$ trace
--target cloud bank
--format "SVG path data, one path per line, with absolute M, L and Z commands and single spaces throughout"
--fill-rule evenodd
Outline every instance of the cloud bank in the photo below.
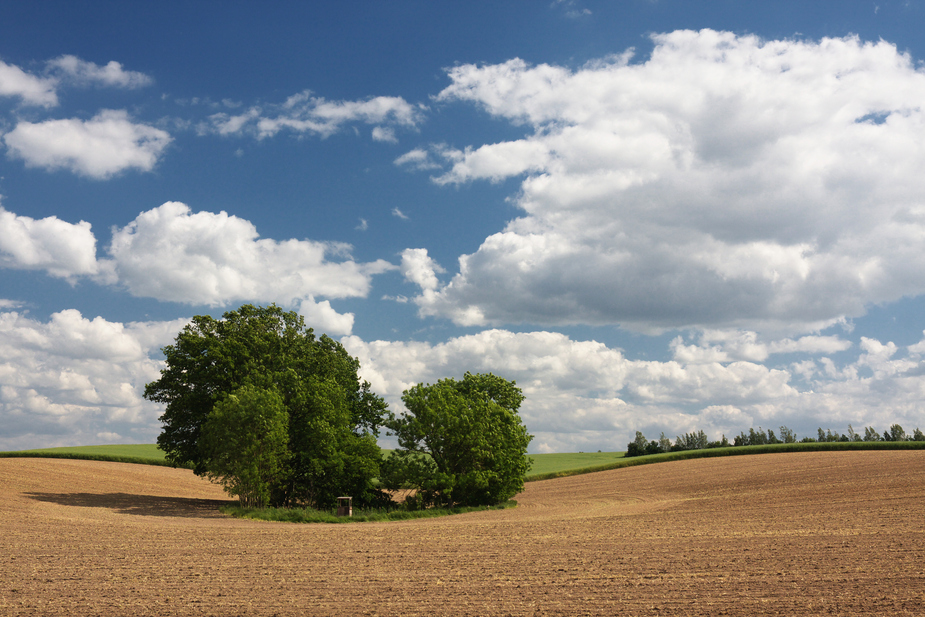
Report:
M 859 354 L 837 362 L 826 354 L 848 351 L 852 344 L 833 336 L 761 341 L 754 332 L 725 333 L 722 341 L 714 333 L 706 332 L 686 346 L 682 340 L 673 340 L 674 359 L 662 362 L 627 359 L 623 352 L 594 341 L 577 341 L 559 333 L 541 331 L 520 333 L 496 329 L 454 338 L 440 344 L 390 341 L 366 342 L 353 335 L 342 339 L 349 352 L 360 358 L 363 378 L 369 380 L 374 390 L 387 398 L 393 410 L 401 408 L 401 392 L 420 382 L 433 382 L 447 376 L 461 377 L 465 372 L 492 372 L 517 381 L 527 397 L 520 414 L 535 437 L 532 452 L 623 450 L 638 429 L 654 439 L 664 430 L 672 440 L 680 433 L 704 429 L 712 440 L 762 426 L 776 430 L 783 423 L 803 436 L 815 436 L 817 428 L 845 431 L 850 423 L 857 429 L 871 423 L 881 431 L 897 421 L 910 431 L 922 423 L 917 407 L 925 391 L 920 375 L 925 368 L 925 340 L 907 348 L 863 338 Z M 793 353 L 788 362 L 773 368 L 742 357 Z
M 538 324 L 614 324 L 646 332 L 677 328 L 741 328 L 760 331 L 812 331 L 864 312 L 867 305 L 925 293 L 925 114 L 925 73 L 889 42 L 864 43 L 853 37 L 818 41 L 765 41 L 755 37 L 705 30 L 657 34 L 651 58 L 633 65 L 630 52 L 573 69 L 513 60 L 497 65 L 461 65 L 448 70 L 451 84 L 436 97 L 439 103 L 472 103 L 492 116 L 533 131 L 522 139 L 455 149 L 440 145 L 411 151 L 395 162 L 422 169 L 441 164 L 436 183 L 451 184 L 524 176 L 514 202 L 524 214 L 460 259 L 458 271 L 449 283 L 416 297 L 422 316 L 446 317 L 461 325 Z
M 622 450 L 638 429 L 654 439 L 664 430 L 672 440 L 679 433 L 703 429 L 712 438 L 731 437 L 751 427 L 773 428 L 785 424 L 802 436 L 815 434 L 817 428 L 845 431 L 850 423 L 857 431 L 870 424 L 882 431 L 896 421 L 909 431 L 922 426 L 918 406 L 925 393 L 925 339 L 906 348 L 864 337 L 858 349 L 835 337 L 764 340 L 753 332 L 742 331 L 733 336 L 704 332 L 690 340 L 673 340 L 674 359 L 659 362 L 630 359 L 621 351 L 598 342 L 574 340 L 560 333 L 541 331 L 518 333 L 496 329 L 453 338 L 438 344 L 402 341 L 368 341 L 348 335 L 341 342 L 362 363 L 361 376 L 398 411 L 402 391 L 420 382 L 432 382 L 447 376 L 461 377 L 465 371 L 492 372 L 516 381 L 527 396 L 521 414 L 535 438 L 531 452 Z M 122 324 L 100 318 L 88 319 L 75 310 L 60 311 L 42 322 L 0 302 L 0 420 L 4 427 L 0 450 L 79 443 L 153 442 L 159 432 L 159 409 L 142 398 L 144 384 L 157 378 L 163 365 L 158 349 L 172 342 L 187 320 Z M 789 354 L 786 362 L 773 367 L 740 358 L 757 355 Z M 819 349 L 842 353 L 842 359 L 833 359 Z
M 0 311 L 0 423 L 4 428 L 0 441 L 0 450 L 44 446 L 120 442 L 152 443 L 159 431 L 159 408 L 142 398 L 144 384 L 158 377 L 162 362 L 152 357 L 159 348 L 171 342 L 187 320 L 124 324 L 107 321 L 101 318 L 87 319 L 74 309 L 53 314 L 47 322 L 36 321 L 23 312 Z

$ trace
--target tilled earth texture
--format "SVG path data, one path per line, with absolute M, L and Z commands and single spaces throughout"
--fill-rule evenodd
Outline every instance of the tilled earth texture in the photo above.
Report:
M 0 459 L 0 615 L 870 615 L 925 615 L 925 451 L 768 454 L 664 463 L 528 484 L 515 509 L 407 522 L 336 525 L 272 523 L 229 519 L 216 510 L 226 498 L 220 489 L 184 470 L 115 463 L 32 459 Z

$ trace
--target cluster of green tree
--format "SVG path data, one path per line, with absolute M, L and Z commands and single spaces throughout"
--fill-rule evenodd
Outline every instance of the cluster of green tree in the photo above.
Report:
M 444 380 L 432 385 L 419 385 L 403 393 L 408 415 L 396 416 L 358 375 L 359 361 L 326 334 L 317 339 L 299 314 L 274 307 L 245 305 L 218 318 L 197 315 L 177 336 L 174 343 L 162 349 L 167 363 L 158 380 L 146 385 L 145 398 L 165 405 L 158 444 L 172 464 L 193 466 L 194 472 L 220 483 L 246 507 L 332 507 L 338 496 L 351 495 L 358 506 L 390 506 L 390 494 L 380 488 L 407 487 L 418 489 L 418 496 L 410 505 L 478 505 L 504 502 L 521 489 L 529 463 L 525 451 L 530 439 L 516 412 L 523 397 L 516 385 L 493 375 L 466 375 L 462 381 Z M 383 426 L 395 432 L 402 448 L 385 461 L 376 440 Z
M 659 439 L 650 441 L 640 431 L 636 431 L 636 436 L 633 442 L 629 442 L 624 458 L 659 453 L 722 447 L 727 447 L 731 445 L 724 435 L 720 441 L 709 441 L 705 433 L 701 430 L 696 432 L 687 433 L 677 437 L 674 444 L 662 431 Z
M 855 431 L 850 424 L 847 433 L 843 434 L 819 428 L 816 439 L 808 436 L 798 440 L 795 432 L 785 426 L 781 426 L 779 436 L 771 429 L 766 430 L 750 428 L 748 433 L 742 432 L 730 443 L 724 434 L 720 440 L 710 441 L 702 430 L 695 433 L 687 433 L 677 437 L 673 444 L 663 431 L 659 439 L 648 441 L 641 431 L 636 431 L 636 438 L 627 445 L 626 457 L 630 457 L 661 453 L 724 447 L 751 446 L 773 444 L 796 443 L 867 441 L 925 441 L 925 434 L 917 427 L 910 436 L 899 424 L 893 424 L 888 431 L 884 431 L 882 435 L 872 427 L 867 427 L 863 436 Z

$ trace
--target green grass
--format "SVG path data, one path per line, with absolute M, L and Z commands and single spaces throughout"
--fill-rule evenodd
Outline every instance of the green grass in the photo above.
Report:
M 542 474 L 530 474 L 525 481 L 537 481 L 633 466 L 673 461 L 726 456 L 736 456 L 783 452 L 855 451 L 864 450 L 912 450 L 925 449 L 925 442 L 835 442 L 776 444 L 705 449 L 624 458 L 612 463 L 581 468 L 565 469 Z
M 315 510 L 310 508 L 245 508 L 238 506 L 222 506 L 219 511 L 231 516 L 256 520 L 299 523 L 341 523 L 382 522 L 440 517 L 471 512 L 506 509 L 516 507 L 516 501 L 511 500 L 498 505 L 492 506 L 446 508 L 435 508 L 411 511 L 400 509 L 386 511 L 354 509 L 353 517 L 339 517 L 333 512 Z
M 529 456 L 533 459 L 533 464 L 529 472 L 529 476 L 551 474 L 576 469 L 607 465 L 621 460 L 624 454 L 623 452 L 597 452 L 593 453 L 569 453 L 535 454 Z
M 165 453 L 158 448 L 156 444 L 133 444 L 131 445 L 110 445 L 82 446 L 36 449 L 27 451 L 31 453 L 66 454 L 100 455 L 124 457 L 147 458 L 157 460 L 165 460 Z
M 0 457 L 29 457 L 92 460 L 166 466 L 173 466 L 165 458 L 165 453 L 154 444 L 134 444 L 130 445 L 113 445 L 81 446 L 50 448 L 5 452 L 0 452 Z

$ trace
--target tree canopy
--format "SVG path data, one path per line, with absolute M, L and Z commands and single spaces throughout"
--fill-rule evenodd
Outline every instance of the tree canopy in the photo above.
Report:
M 387 407 L 358 376 L 359 363 L 339 343 L 324 335 L 317 339 L 299 314 L 285 311 L 274 305 L 267 307 L 245 305 L 218 318 L 197 315 L 163 351 L 167 363 L 158 380 L 146 385 L 145 398 L 165 405 L 158 444 L 172 463 L 193 464 L 196 474 L 205 475 L 215 460 L 204 448 L 202 429 L 216 406 L 245 385 L 280 396 L 288 419 L 288 443 L 280 459 L 281 471 L 272 482 L 270 502 L 274 505 L 299 503 L 328 508 L 340 494 L 351 494 L 360 504 L 379 497 L 372 480 L 379 474 L 380 451 L 376 441 Z
M 526 452 L 531 438 L 517 413 L 524 396 L 514 383 L 492 374 L 466 374 L 462 380 L 445 379 L 433 384 L 419 384 L 404 392 L 402 399 L 409 413 L 399 416 L 391 413 L 386 425 L 398 438 L 399 448 L 383 465 L 383 480 L 388 489 L 414 488 L 419 506 L 488 505 L 503 502 L 522 490 L 524 478 L 531 464 Z

